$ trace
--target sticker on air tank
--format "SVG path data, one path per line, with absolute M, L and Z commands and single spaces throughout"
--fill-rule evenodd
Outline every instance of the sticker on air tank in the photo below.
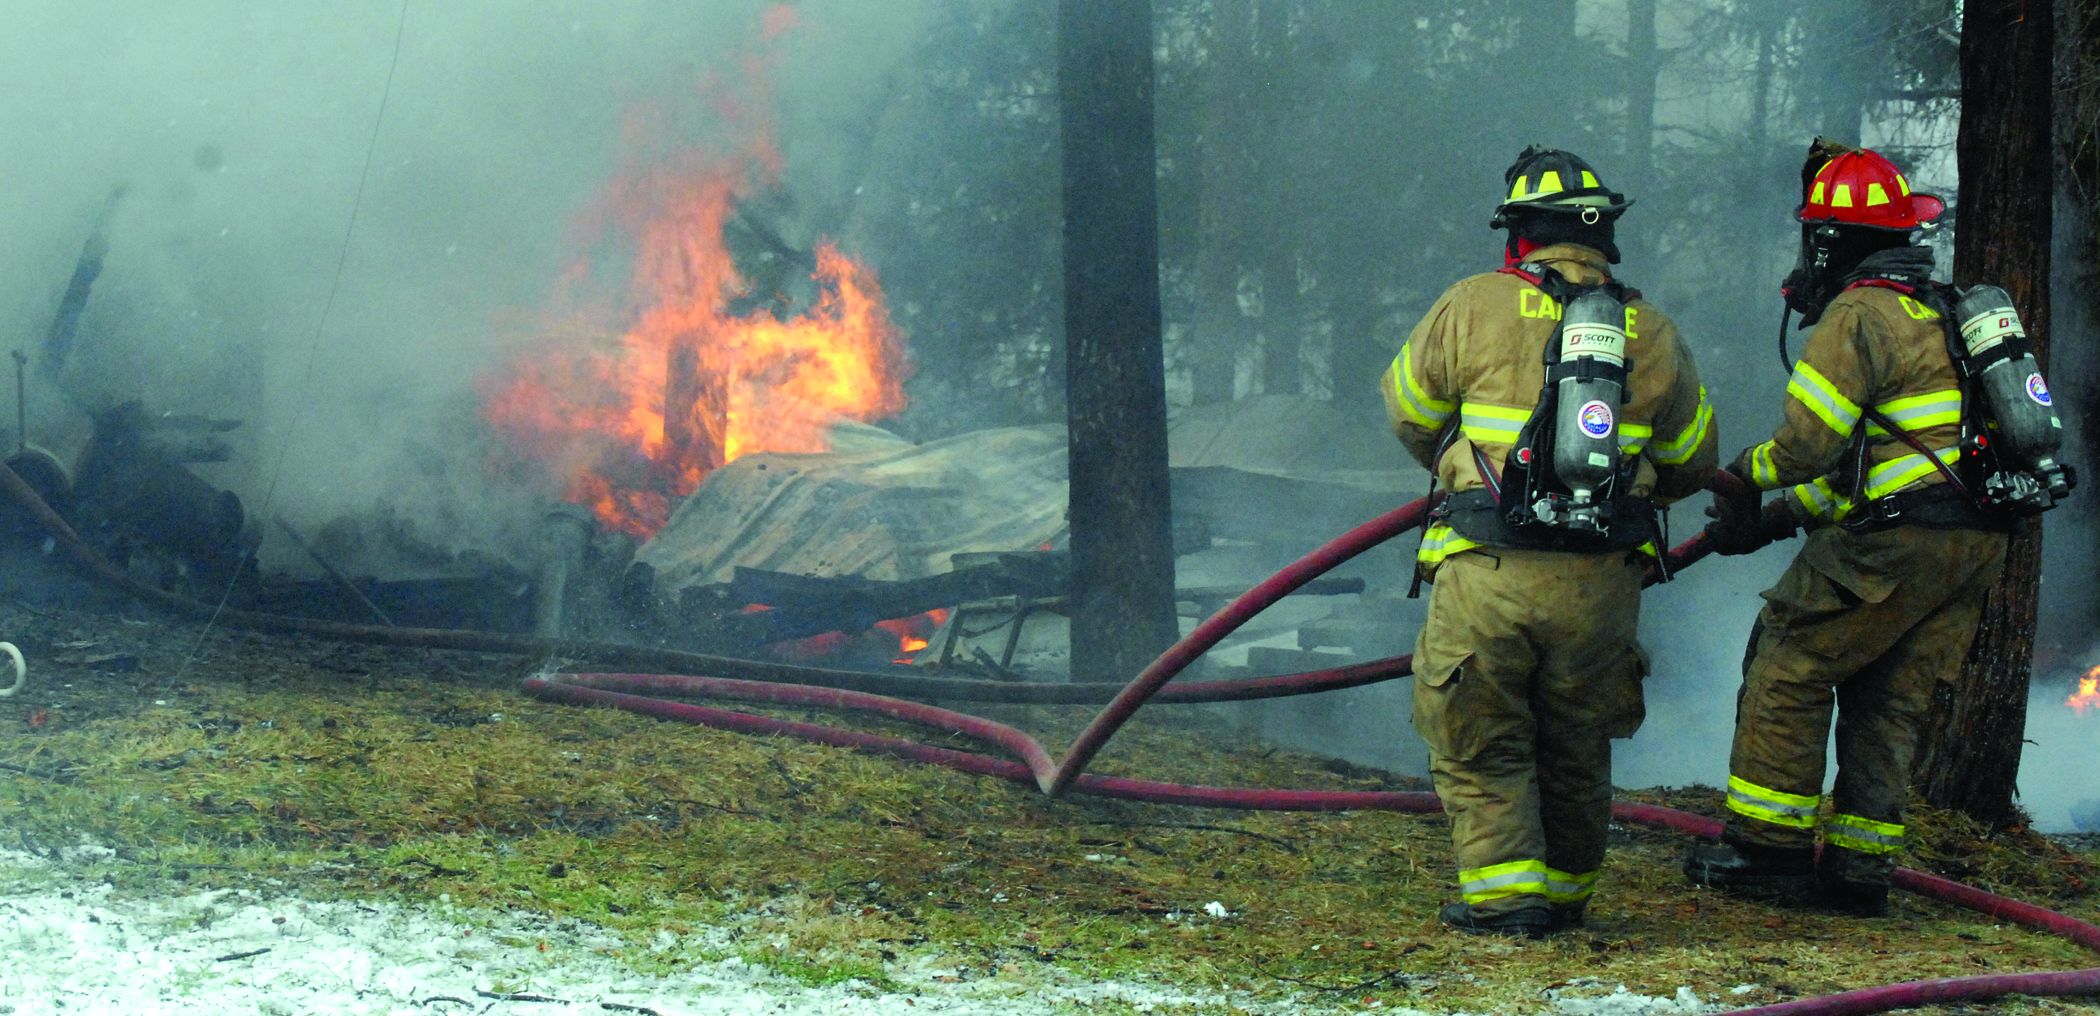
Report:
M 1564 329 L 1561 354 L 1563 360 L 1581 356 L 1597 357 L 1615 364 L 1624 363 L 1625 333 L 1605 325 L 1570 325 Z
M 1964 343 L 1971 355 L 1977 355 L 1994 346 L 2009 336 L 2023 336 L 2024 332 L 2018 318 L 2013 314 L 1994 310 L 1971 318 L 1963 323 L 1959 330 Z
M 1600 400 L 1591 400 L 1580 407 L 1577 419 L 1581 430 L 1587 435 L 1593 438 L 1602 438 L 1611 433 L 1614 425 L 1614 418 L 1612 410 L 1608 404 Z
M 2036 372 L 2030 374 L 2026 380 L 2025 385 L 2029 397 L 2038 404 L 2045 406 L 2052 406 L 2053 399 L 2041 374 Z

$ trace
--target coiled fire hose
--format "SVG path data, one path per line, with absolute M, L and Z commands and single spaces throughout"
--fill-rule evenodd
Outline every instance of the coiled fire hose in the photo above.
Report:
M 567 673 L 524 681 L 523 691 L 543 700 L 606 705 L 642 714 L 752 733 L 780 734 L 1007 779 L 1056 793 L 1066 790 L 1145 801 L 1263 810 L 1389 810 L 1423 813 L 1441 808 L 1434 793 L 1292 790 L 1193 786 L 1083 773 L 1086 764 L 1143 702 L 1225 701 L 1352 687 L 1407 675 L 1411 661 L 1406 656 L 1297 675 L 1165 686 L 1172 677 L 1236 628 L 1302 584 L 1423 521 L 1428 502 L 1413 502 L 1351 530 L 1251 589 L 1204 622 L 1125 686 L 1030 684 L 910 677 L 788 666 L 676 651 L 459 630 L 386 628 L 214 608 L 137 582 L 88 547 L 11 468 L 0 462 L 0 489 L 37 519 L 72 560 L 92 574 L 150 603 L 231 626 L 400 646 L 588 659 L 718 675 Z M 2060 996 L 2100 993 L 2100 966 L 2078 970 L 1973 976 L 1892 984 L 1735 1011 L 1736 1016 L 1851 1016 L 1941 1002 L 1990 1000 L 2009 994 Z M 1017 756 L 1020 761 L 869 733 L 666 700 L 664 693 L 865 712 L 971 738 Z M 1029 735 L 1003 723 L 901 699 L 894 694 L 983 701 L 1108 704 L 1058 762 Z M 1897 868 L 1896 887 L 2059 937 L 2100 953 L 2100 926 L 1920 871 Z M 1711 838 L 1721 834 L 1720 821 L 1662 806 L 1615 802 L 1611 814 L 1619 821 Z M 1668 551 L 1672 570 L 1694 563 L 1712 551 L 1703 533 Z M 1713 485 L 1726 491 L 1741 481 L 1720 472 Z
M 0 655 L 4 655 L 12 666 L 14 675 L 11 683 L 4 688 L 0 688 L 0 698 L 12 697 L 26 685 L 26 663 L 19 649 L 12 643 L 0 641 Z

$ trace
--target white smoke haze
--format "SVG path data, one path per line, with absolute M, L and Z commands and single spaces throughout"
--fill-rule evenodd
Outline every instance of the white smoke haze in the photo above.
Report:
M 115 186 L 128 187 L 109 229 L 111 250 L 85 314 L 67 379 L 102 402 L 144 397 L 153 411 L 242 417 L 235 461 L 208 473 L 250 505 L 309 524 L 387 503 L 407 515 L 435 515 L 454 538 L 496 549 L 510 522 L 539 504 L 478 474 L 484 436 L 474 418 L 474 381 L 538 332 L 577 250 L 578 223 L 618 165 L 623 127 L 637 109 L 668 110 L 676 127 L 705 127 L 703 78 L 741 71 L 727 58 L 756 40 L 768 3 L 449 3 L 397 5 L 261 5 L 210 0 L 150 5 L 103 2 L 11 4 L 0 48 L 0 130 L 10 141 L 8 243 L 0 253 L 0 306 L 13 346 L 35 354 L 95 214 Z M 776 132 L 792 173 L 838 176 L 827 142 L 838 105 L 893 63 L 916 22 L 911 5 L 807 4 L 784 68 Z M 347 253 L 342 245 L 369 142 L 372 160 Z M 373 135 L 398 25 L 402 44 L 382 123 Z M 344 259 L 340 290 L 322 323 L 339 255 Z M 270 557 L 265 566 L 300 568 L 304 562 Z M 663 137 L 665 149 L 702 139 Z
M 396 3 L 255 3 L 244 0 L 15 0 L 0 17 L 0 133 L 10 152 L 0 180 L 0 348 L 36 353 L 95 214 L 121 185 L 107 257 L 65 378 L 92 399 L 143 398 L 151 410 L 242 418 L 233 461 L 203 471 L 262 512 L 312 528 L 388 510 L 467 550 L 517 556 L 548 491 L 483 469 L 490 440 L 477 415 L 476 382 L 580 307 L 608 335 L 626 325 L 621 252 L 592 248 L 588 216 L 628 151 L 639 112 L 671 127 L 650 145 L 670 151 L 721 130 L 707 82 L 740 78 L 773 4 L 751 0 L 455 0 Z M 1920 188 L 1953 196 L 1950 105 L 1858 103 L 1850 131 L 1782 72 L 1761 106 L 1759 39 L 1715 34 L 1716 5 L 1661 3 L 1656 118 L 1647 180 L 1617 123 L 1571 116 L 1560 101 L 1615 95 L 1625 86 L 1625 3 L 1568 3 L 1574 45 L 1556 45 L 1550 97 L 1523 49 L 1483 47 L 1475 22 L 1550 7 L 1485 3 L 1397 18 L 1377 5 L 1313 4 L 1301 25 L 1311 90 L 1269 144 L 1290 151 L 1193 219 L 1235 222 L 1250 245 L 1314 221 L 1323 242 L 1387 270 L 1373 285 L 1309 255 L 1291 267 L 1300 304 L 1318 309 L 1301 357 L 1306 391 L 1367 415 L 1364 444 L 1333 457 L 1404 456 L 1382 433 L 1369 373 L 1450 281 L 1499 264 L 1500 236 L 1485 228 L 1510 157 L 1533 141 L 1577 150 L 1639 202 L 1621 223 L 1625 276 L 1679 321 L 1717 404 L 1724 456 L 1763 437 L 1778 420 L 1784 378 L 1774 346 L 1778 281 L 1792 260 L 1799 156 L 1817 132 L 1902 150 Z M 1027 0 L 802 1 L 762 91 L 784 170 L 768 221 L 797 246 L 829 233 L 881 275 L 900 325 L 941 358 L 921 362 L 909 390 L 924 412 L 897 425 L 915 437 L 962 420 L 1011 423 L 1015 410 L 951 379 L 952 357 L 1022 357 L 1008 330 L 1036 327 L 1023 318 L 950 314 L 923 280 L 1055 295 L 1055 222 L 1017 243 L 993 216 L 937 245 L 897 224 L 922 207 L 965 204 L 988 190 L 1056 200 L 1056 151 L 1017 144 L 984 163 L 985 139 L 958 129 L 973 89 L 1003 82 L 1002 108 L 1055 125 L 1047 16 Z M 1744 642 L 1764 589 L 1790 554 L 1777 547 L 1745 559 L 1712 559 L 1647 595 L 1641 632 L 1653 658 L 1647 726 L 1618 753 L 1621 785 L 1720 783 Z M 2091 537 L 2090 488 L 2051 519 L 2031 758 L 2020 788 L 2044 829 L 2067 824 L 2100 716 L 2071 716 L 2056 686 L 2093 659 Z M 1422 772 L 1399 683 L 1327 706 L 1265 705 L 1261 725 L 1357 758 Z M 1220 329 L 1245 340 L 1229 364 L 1238 392 L 1262 390 L 1258 311 L 1279 301 L 1252 271 L 1228 281 L 1236 307 L 1178 301 L 1170 265 L 1169 337 Z M 1222 131 L 1240 121 L 1249 92 L 1208 92 L 1163 63 L 1160 115 Z M 1420 606 L 1404 603 L 1406 552 L 1380 552 L 1358 566 L 1394 632 L 1362 656 L 1405 650 Z M 2091 324 L 2056 300 L 2056 377 L 2089 376 Z M 1868 3 L 1821 4 L 1842 53 L 1876 52 Z M 30 438 L 64 428 L 49 378 L 32 377 L 42 408 Z M 928 51 L 936 32 L 975 19 L 1002 29 L 946 32 L 985 51 Z M 266 540 L 264 567 L 302 572 L 309 564 Z M 1675 539 L 1697 531 L 1703 498 L 1672 513 Z M 1174 349 L 1173 392 L 1189 399 L 1191 359 Z M 342 248 L 369 143 L 372 159 L 347 251 Z M 399 26 L 400 55 L 376 139 L 372 137 Z M 1192 260 L 1213 237 L 1200 232 L 1167 256 Z M 1411 467 L 1394 503 L 1422 494 Z M 1816 74 L 1814 89 L 1854 87 Z M 1333 534 L 1298 533 L 1306 550 Z M 341 256 L 341 286 L 322 321 Z

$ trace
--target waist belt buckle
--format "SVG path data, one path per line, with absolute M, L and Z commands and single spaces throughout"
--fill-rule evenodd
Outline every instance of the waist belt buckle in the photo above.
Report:
M 1874 517 L 1879 521 L 1893 523 L 1901 520 L 1905 513 L 1903 508 L 1895 496 L 1891 496 L 1875 503 Z

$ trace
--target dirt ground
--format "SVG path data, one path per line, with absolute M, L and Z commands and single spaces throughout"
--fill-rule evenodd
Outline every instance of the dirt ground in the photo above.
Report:
M 1696 1012 L 1765 1003 L 1887 981 L 2094 965 L 2074 946 L 1908 896 L 1882 921 L 1778 910 L 1685 888 L 1675 869 L 1683 841 L 1648 829 L 1620 829 L 1589 927 L 1531 946 L 1440 931 L 1431 915 L 1452 892 L 1441 816 L 1235 813 L 1079 799 L 1051 801 L 1011 784 L 786 740 L 751 738 L 618 713 L 533 702 L 514 691 L 537 661 L 230 632 L 108 600 L 68 608 L 0 598 L 0 635 L 30 658 L 29 686 L 0 704 L 0 845 L 137 898 L 192 892 L 271 892 L 355 905 L 475 907 L 598 928 L 604 956 L 641 976 L 671 979 L 733 960 L 807 987 L 853 983 L 908 993 L 915 969 L 977 969 L 1021 983 L 1050 976 L 1146 985 L 1182 993 L 1077 1007 L 1089 1011 Z M 1222 785 L 1411 788 L 1407 779 L 1262 745 L 1237 732 L 1148 711 L 1101 759 L 1097 771 Z M 1953 840 L 1953 830 L 1919 849 L 1992 888 L 2094 919 L 2093 858 L 2032 837 Z M 986 709 L 1056 745 L 1092 715 L 1084 706 Z M 1925 1011 L 2074 1012 L 2071 1003 L 2031 1000 Z M 1712 813 L 1719 795 L 1692 787 L 1646 798 Z M 665 933 L 709 945 L 668 957 L 645 948 Z M 1580 1008 L 1611 997 L 1676 1008 Z

